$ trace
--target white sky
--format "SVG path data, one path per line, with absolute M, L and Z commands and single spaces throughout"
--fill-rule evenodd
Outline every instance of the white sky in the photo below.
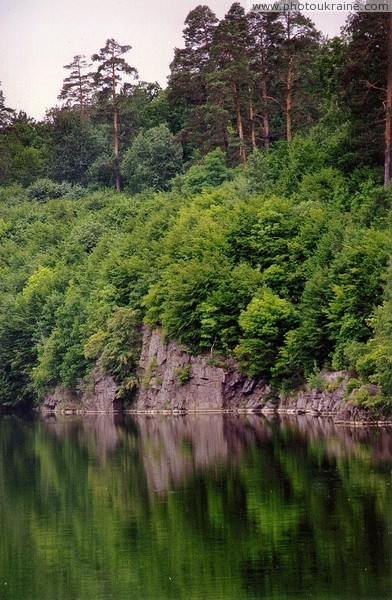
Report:
M 105 45 L 107 39 L 114 38 L 118 43 L 132 45 L 132 49 L 126 56 L 127 62 L 138 69 L 141 80 L 152 82 L 157 81 L 164 87 L 175 47 L 183 47 L 182 32 L 187 14 L 199 4 L 208 4 L 220 20 L 231 6 L 232 0 L 105 0 L 0 0 L 0 82 L 5 98 L 6 106 L 23 111 L 37 119 L 43 119 L 46 109 L 58 104 L 57 96 L 61 90 L 63 79 L 69 74 L 62 66 L 70 63 L 76 54 L 84 54 L 88 59 Z M 313 13 L 309 15 L 318 28 L 331 37 L 337 34 L 347 15 L 340 13 Z

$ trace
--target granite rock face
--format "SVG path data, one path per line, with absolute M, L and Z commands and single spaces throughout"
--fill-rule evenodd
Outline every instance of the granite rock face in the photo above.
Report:
M 118 386 L 112 377 L 102 374 L 96 366 L 93 373 L 94 385 L 93 390 L 84 392 L 81 398 L 81 402 L 86 412 L 105 412 L 107 413 L 118 412 L 122 410 L 122 403 L 116 397 Z
M 169 413 L 204 412 L 245 412 L 260 411 L 267 415 L 276 413 L 332 417 L 336 423 L 355 425 L 380 424 L 389 424 L 387 418 L 378 416 L 362 409 L 345 399 L 345 389 L 350 376 L 344 372 L 321 372 L 322 389 L 303 389 L 284 397 L 277 397 L 265 381 L 246 377 L 241 373 L 233 359 L 226 359 L 219 362 L 216 358 L 207 355 L 194 357 L 176 342 L 163 340 L 160 331 L 144 327 L 143 341 L 139 366 L 139 390 L 130 412 L 165 412 Z M 93 381 L 90 388 L 79 394 L 60 388 L 54 389 L 46 398 L 41 410 L 45 412 L 83 413 L 116 413 L 122 410 L 121 401 L 116 398 L 118 386 L 112 377 L 102 375 L 97 366 L 93 374 Z M 367 391 L 371 396 L 378 393 L 378 387 L 367 385 Z
M 322 371 L 320 374 L 325 383 L 326 389 L 322 390 L 312 389 L 301 390 L 285 398 L 281 399 L 279 403 L 278 412 L 291 413 L 295 413 L 299 414 L 304 413 L 316 416 L 320 415 L 327 416 L 337 415 L 347 403 L 344 399 L 344 392 L 349 376 L 345 371 L 335 372 Z
M 193 411 L 197 410 L 206 411 L 259 410 L 265 402 L 264 397 L 271 390 L 265 383 L 248 378 L 239 372 L 234 361 L 230 359 L 218 364 L 209 356 L 192 356 L 174 341 L 163 342 L 159 331 L 145 328 L 140 361 L 140 387 L 137 399 L 132 408 L 138 411 L 159 411 L 166 410 L 172 412 Z
M 386 425 L 391 423 L 391 419 L 385 416 L 380 415 L 372 410 L 366 410 L 357 405 L 345 397 L 345 392 L 347 383 L 351 376 L 345 371 L 336 372 L 322 371 L 320 374 L 325 384 L 325 389 L 321 391 L 314 389 L 300 390 L 288 397 L 280 400 L 277 409 L 277 413 L 292 414 L 308 414 L 315 416 L 332 417 L 335 423 L 340 424 L 361 425 Z M 378 394 L 380 389 L 375 385 L 368 384 L 361 387 L 367 391 L 370 396 L 374 396 Z M 355 399 L 355 390 L 351 398 Z
M 93 373 L 93 381 L 91 389 L 87 389 L 82 393 L 76 393 L 58 386 L 48 393 L 41 408 L 42 412 L 53 412 L 74 413 L 82 414 L 85 413 L 114 413 L 122 411 L 121 401 L 116 398 L 116 394 L 118 387 L 116 383 L 112 377 L 103 375 L 97 366 Z
M 131 409 L 137 412 L 153 412 L 234 411 L 239 412 L 260 411 L 266 414 L 277 413 L 298 415 L 329 416 L 337 423 L 348 423 L 353 425 L 384 424 L 388 422 L 386 418 L 376 416 L 370 411 L 363 410 L 345 398 L 345 388 L 350 376 L 345 372 L 332 372 L 324 371 L 320 373 L 324 385 L 322 390 L 312 389 L 300 390 L 286 397 L 274 396 L 270 387 L 264 381 L 250 378 L 241 373 L 233 359 L 228 359 L 218 365 L 210 356 L 193 356 L 172 340 L 165 342 L 161 337 L 160 331 L 145 328 L 140 361 L 140 387 L 137 398 Z M 372 395 L 379 391 L 375 388 L 367 391 Z
M 61 386 L 57 386 L 47 394 L 42 405 L 40 406 L 40 410 L 45 413 L 50 412 L 81 412 L 82 407 L 78 395 L 70 390 L 61 387 Z

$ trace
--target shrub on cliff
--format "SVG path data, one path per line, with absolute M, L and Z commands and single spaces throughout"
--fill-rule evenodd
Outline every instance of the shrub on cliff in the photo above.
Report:
M 284 341 L 285 335 L 295 324 L 296 318 L 295 310 L 292 304 L 288 301 L 265 289 L 260 297 L 253 298 L 246 309 L 240 313 L 239 322 L 242 332 L 242 336 L 239 343 L 235 349 L 235 354 L 240 366 L 251 376 L 265 376 L 270 379 L 271 372 Z

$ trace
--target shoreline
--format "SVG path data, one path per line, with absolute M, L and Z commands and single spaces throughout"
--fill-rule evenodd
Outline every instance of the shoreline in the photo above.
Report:
M 233 408 L 229 409 L 205 408 L 197 409 L 193 408 L 187 409 L 176 409 L 170 410 L 161 408 L 139 409 L 125 408 L 122 410 L 113 411 L 93 410 L 85 410 L 68 406 L 67 408 L 55 409 L 34 408 L 34 412 L 41 414 L 43 416 L 57 415 L 68 416 L 76 416 L 83 417 L 92 415 L 135 416 L 169 416 L 178 417 L 190 415 L 229 415 L 233 416 L 254 415 L 258 415 L 262 417 L 296 417 L 305 416 L 311 419 L 323 420 L 328 419 L 332 420 L 335 425 L 344 427 L 367 428 L 392 427 L 392 418 L 376 416 L 363 412 L 363 414 L 354 419 L 344 419 L 339 417 L 338 413 L 327 412 L 316 412 L 312 410 L 307 410 L 288 408 Z

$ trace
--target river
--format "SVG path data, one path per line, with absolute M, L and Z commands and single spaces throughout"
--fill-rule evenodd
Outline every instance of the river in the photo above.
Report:
M 114 417 L 99 415 L 21 419 L 15 416 L 0 416 L 0 600 L 246 600 L 251 599 L 392 600 L 392 429 L 367 430 L 337 427 L 328 419 L 305 418 L 266 419 L 260 416 L 207 415 Z

